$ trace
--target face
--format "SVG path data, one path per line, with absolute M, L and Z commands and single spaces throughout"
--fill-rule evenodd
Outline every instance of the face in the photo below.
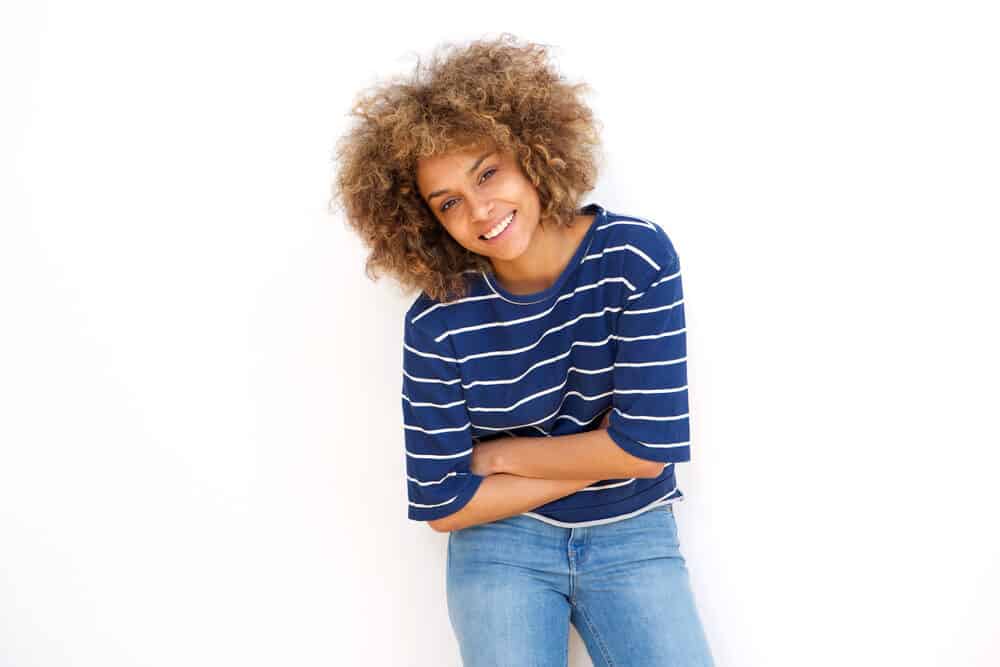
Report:
M 419 160 L 416 172 L 417 184 L 421 195 L 437 219 L 460 245 L 477 254 L 504 261 L 514 260 L 527 249 L 539 224 L 540 204 L 537 188 L 527 178 L 512 153 L 500 153 L 491 146 L 479 146 Z M 512 212 L 513 219 L 505 221 Z

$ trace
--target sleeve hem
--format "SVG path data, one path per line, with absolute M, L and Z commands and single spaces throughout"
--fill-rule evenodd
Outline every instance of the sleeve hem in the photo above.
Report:
M 475 494 L 485 477 L 471 473 L 467 473 L 465 483 L 452 502 L 440 507 L 428 508 L 419 508 L 409 504 L 408 519 L 416 521 L 429 521 L 439 519 L 458 512 L 468 503 Z
M 625 435 L 612 426 L 607 429 L 608 435 L 617 445 L 630 454 L 638 458 L 661 463 L 671 463 L 686 462 L 690 460 L 690 445 L 665 448 L 651 447 L 643 445 L 637 441 Z

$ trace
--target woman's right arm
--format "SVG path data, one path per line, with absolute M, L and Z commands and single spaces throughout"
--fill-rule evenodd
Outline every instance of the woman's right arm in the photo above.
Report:
M 506 473 L 487 474 L 473 496 L 463 508 L 454 514 L 429 522 L 435 530 L 446 532 L 517 515 L 571 494 L 599 480 L 576 480 L 531 478 Z M 605 429 L 609 426 L 610 409 L 604 416 L 598 428 Z
M 471 499 L 458 511 L 445 517 L 428 522 L 438 532 L 448 532 L 521 514 L 545 504 L 571 494 L 599 480 L 554 480 L 524 477 L 505 473 L 499 473 L 486 476 Z

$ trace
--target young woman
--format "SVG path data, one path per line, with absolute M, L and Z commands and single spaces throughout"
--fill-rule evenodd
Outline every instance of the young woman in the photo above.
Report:
M 447 596 L 449 615 L 465 665 L 566 665 L 570 622 L 579 630 L 595 665 L 650 667 L 713 665 L 680 550 L 672 503 L 682 499 L 673 468 L 690 458 L 684 314 L 679 259 L 660 225 L 592 203 L 581 207 L 581 196 L 595 186 L 599 135 L 593 114 L 580 98 L 584 84 L 568 85 L 549 65 L 545 48 L 506 36 L 443 49 L 408 78 L 383 84 L 361 96 L 354 109 L 357 122 L 338 145 L 335 192 L 346 218 L 371 250 L 366 270 L 377 279 L 379 269 L 421 292 L 404 317 L 402 395 L 409 517 L 448 533 Z

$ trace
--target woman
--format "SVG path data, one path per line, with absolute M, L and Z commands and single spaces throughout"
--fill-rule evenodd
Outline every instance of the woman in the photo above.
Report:
M 712 660 L 691 592 L 685 560 L 680 552 L 672 503 L 683 498 L 674 474 L 675 464 L 690 459 L 683 300 L 678 256 L 663 229 L 647 220 L 579 202 L 596 182 L 597 122 L 579 96 L 585 85 L 568 85 L 549 65 L 545 48 L 505 36 L 437 54 L 410 78 L 381 85 L 360 98 L 353 112 L 358 121 L 338 146 L 339 171 L 335 191 L 348 221 L 370 249 L 368 272 L 387 271 L 406 286 L 422 290 L 405 315 L 402 396 L 410 518 L 448 533 L 447 595 L 449 615 L 465 665 L 566 665 L 570 622 L 577 628 L 595 665 L 712 665 Z

